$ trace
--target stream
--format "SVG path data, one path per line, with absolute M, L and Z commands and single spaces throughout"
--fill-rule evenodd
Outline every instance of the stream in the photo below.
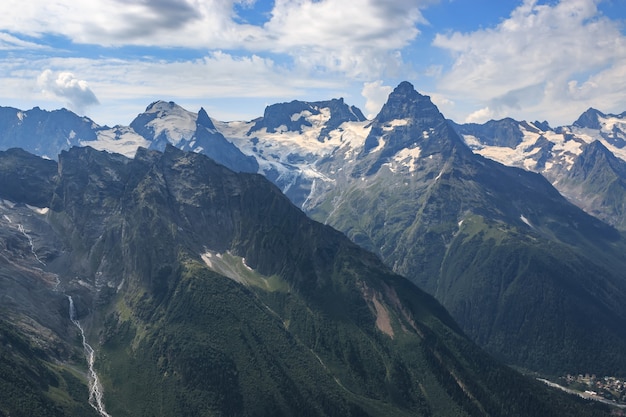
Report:
M 102 417 L 111 417 L 111 415 L 106 412 L 103 401 L 103 390 L 96 372 L 94 368 L 95 356 L 95 351 L 88 343 L 85 336 L 84 329 L 77 318 L 76 311 L 72 297 L 67 295 L 69 302 L 69 313 L 70 319 L 79 330 L 81 334 L 84 350 L 88 365 L 89 389 L 89 403 Z
M 94 368 L 95 356 L 95 351 L 87 342 L 84 330 L 77 317 L 76 311 L 73 299 L 70 295 L 66 295 L 69 301 L 69 317 L 72 322 L 80 331 L 83 346 L 88 365 L 89 404 L 103 417 L 113 417 L 106 412 L 103 401 L 103 395 L 104 393 L 97 374 Z M 17 228 L 27 239 L 29 243 L 31 251 L 35 258 L 42 266 L 47 266 L 38 256 L 35 250 L 33 239 L 26 231 L 22 224 L 18 224 Z M 61 283 L 59 277 L 56 275 L 56 281 L 54 285 L 53 291 L 57 291 Z M 12 223 L 11 219 L 5 215 L 6 220 Z

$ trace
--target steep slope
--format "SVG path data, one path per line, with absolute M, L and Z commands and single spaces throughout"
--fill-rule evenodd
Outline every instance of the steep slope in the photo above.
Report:
M 469 146 L 476 152 L 507 165 L 519 167 L 541 173 L 560 191 L 573 202 L 588 212 L 622 230 L 626 229 L 626 217 L 623 211 L 626 201 L 623 194 L 615 188 L 618 183 L 626 180 L 623 170 L 618 168 L 626 159 L 626 126 L 625 115 L 604 114 L 591 107 L 579 117 L 573 125 L 560 127 L 553 129 L 546 123 L 532 122 L 518 122 L 511 119 L 493 120 L 481 125 L 477 124 L 453 125 Z M 575 172 L 581 165 L 588 166 L 594 165 L 605 171 L 607 175 L 595 175 L 592 182 L 585 175 Z M 612 162 L 608 163 L 604 153 L 593 152 L 595 148 L 594 141 L 602 145 L 611 155 Z M 600 158 L 594 162 L 590 160 L 596 157 Z
M 96 135 L 94 131 L 95 125 L 90 119 L 78 116 L 70 111 L 64 109 L 48 112 L 37 107 L 27 111 L 6 107 L 0 107 L 0 147 L 4 150 L 11 148 L 18 147 L 41 156 L 56 157 L 60 151 L 79 144 L 79 139 L 88 140 L 96 140 Z
M 626 161 L 616 157 L 598 140 L 582 147 L 582 152 L 576 159 L 570 170 L 564 173 L 559 179 L 558 186 L 562 193 L 582 208 L 622 230 L 626 230 Z
M 173 145 L 181 149 L 204 154 L 219 161 L 224 165 L 236 171 L 247 172 L 257 172 L 258 165 L 255 159 L 245 155 L 222 135 L 215 127 L 205 110 L 201 108 L 197 114 L 188 111 L 172 102 L 157 101 L 148 106 L 145 112 L 139 115 L 131 122 L 130 127 L 136 132 L 149 141 L 149 149 L 164 150 L 167 145 Z
M 217 128 L 244 153 L 253 157 L 258 161 L 260 168 L 259 172 L 280 188 L 298 208 L 305 206 L 313 188 L 332 186 L 334 173 L 330 172 L 320 172 L 316 166 L 317 162 L 331 156 L 339 148 L 350 149 L 352 139 L 361 142 L 369 129 L 368 123 L 358 108 L 347 105 L 341 98 L 327 101 L 313 102 L 296 101 L 276 104 L 267 107 L 262 118 L 248 122 L 238 122 L 218 123 Z
M 49 210 L 39 227 L 32 224 L 33 234 L 55 249 L 46 252 L 44 269 L 58 273 L 61 287 L 76 300 L 89 339 L 98 348 L 96 367 L 103 383 L 108 414 L 116 416 L 255 415 L 340 415 L 507 416 L 608 415 L 608 409 L 552 390 L 494 362 L 461 334 L 452 320 L 435 300 L 384 267 L 377 258 L 354 245 L 341 234 L 306 217 L 261 176 L 237 174 L 203 156 L 166 147 L 165 152 L 140 150 L 134 161 L 86 148 L 74 148 L 60 155 L 58 176 Z M 61 240 L 52 245 L 45 229 Z
M 57 275 L 48 270 L 48 262 L 58 256 L 60 243 L 45 217 L 47 205 L 51 199 L 57 170 L 54 162 L 36 157 L 21 150 L 0 152 L 0 182 L 2 191 L 0 197 L 0 416 L 97 416 L 87 402 L 88 394 L 82 350 L 75 337 L 74 326 L 69 320 L 67 301 Z
M 396 88 L 376 119 L 354 163 L 347 166 L 343 154 L 320 162 L 316 168 L 325 173 L 344 167 L 332 187 L 310 198 L 307 212 L 313 217 L 347 233 L 352 240 L 380 255 L 386 263 L 440 300 L 471 338 L 508 363 L 546 372 L 614 372 L 626 370 L 626 358 L 619 353 L 626 347 L 625 319 L 626 283 L 622 275 L 624 242 L 617 231 L 586 214 L 568 202 L 540 175 L 505 166 L 471 153 L 429 99 L 415 92 L 410 84 L 404 83 Z

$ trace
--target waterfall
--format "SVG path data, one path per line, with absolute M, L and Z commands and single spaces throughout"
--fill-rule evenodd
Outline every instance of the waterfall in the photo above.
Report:
M 18 224 L 18 230 L 28 239 L 31 250 L 35 258 L 38 262 L 44 266 L 46 266 L 46 265 L 38 256 L 35 251 L 32 237 L 28 234 L 26 232 L 22 224 Z
M 103 417 L 111 417 L 111 415 L 106 412 L 103 402 L 103 390 L 97 374 L 94 369 L 95 355 L 95 351 L 87 342 L 84 330 L 77 317 L 76 311 L 72 297 L 67 295 L 69 302 L 69 317 L 72 322 L 79 330 L 82 338 L 82 342 L 84 349 L 88 365 L 89 389 L 89 404 Z

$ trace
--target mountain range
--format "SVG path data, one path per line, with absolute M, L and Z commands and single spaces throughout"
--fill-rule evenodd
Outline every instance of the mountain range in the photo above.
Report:
M 282 415 L 341 416 L 484 416 L 608 415 L 609 409 L 553 390 L 494 361 L 467 338 L 440 304 L 335 230 L 309 219 L 266 179 L 258 175 L 236 173 L 202 155 L 167 146 L 163 152 L 139 149 L 134 159 L 80 146 L 61 153 L 57 163 L 16 149 L 0 153 L 3 262 L 0 275 L 2 289 L 0 411 L 7 416 L 109 416 Z M 84 374 L 88 369 L 80 355 L 86 339 L 96 346 L 95 369 L 101 382 L 97 390 L 104 398 L 90 410 Z M 8 176 L 19 166 L 19 175 Z
M 296 101 L 268 106 L 263 117 L 247 122 L 221 122 L 210 118 L 203 109 L 194 114 L 170 102 L 154 102 L 128 126 L 104 127 L 66 111 L 1 109 L 0 147 L 19 147 L 48 158 L 59 153 L 58 163 L 11 150 L 3 161 L 2 192 L 8 208 L 24 210 L 20 218 L 43 222 L 30 247 L 21 240 L 21 256 L 38 269 L 28 251 L 41 243 L 45 272 L 58 275 L 64 291 L 76 299 L 79 315 L 91 322 L 91 338 L 101 341 L 103 383 L 118 415 L 150 415 L 157 404 L 134 410 L 130 396 L 172 390 L 168 405 L 189 394 L 177 389 L 190 372 L 199 364 L 176 362 L 176 356 L 204 358 L 220 387 L 211 387 L 211 407 L 222 410 L 237 402 L 245 404 L 223 415 L 263 414 L 260 407 L 282 410 L 288 416 L 298 407 L 287 398 L 299 398 L 316 411 L 311 415 L 333 415 L 318 400 L 347 414 L 388 415 L 411 409 L 421 415 L 508 415 L 493 411 L 505 400 L 488 381 L 478 382 L 494 400 L 488 407 L 458 375 L 459 368 L 481 380 L 488 363 L 463 334 L 505 363 L 545 374 L 590 373 L 620 375 L 626 370 L 626 290 L 622 207 L 624 174 L 618 117 L 588 110 L 573 126 L 553 129 L 545 122 L 493 121 L 483 125 L 459 125 L 445 119 L 431 100 L 403 81 L 392 93 L 378 115 L 371 121 L 341 99 L 318 102 Z M 432 360 L 399 347 L 397 335 L 425 332 L 411 309 L 422 305 L 429 333 L 453 335 L 454 343 L 442 336 L 452 363 L 433 354 L 442 374 L 419 366 Z M 226 355 L 227 345 L 239 346 L 240 339 L 214 344 L 211 334 L 222 340 L 227 329 L 210 317 L 235 319 L 239 334 L 251 318 L 232 306 L 243 300 L 266 314 L 247 328 L 240 354 Z M 267 352 L 275 341 L 290 355 L 301 355 L 303 346 L 314 356 L 301 368 L 329 390 L 329 397 L 311 399 L 312 387 L 285 357 L 273 362 Z M 242 401 L 256 393 L 253 376 L 236 373 L 252 355 L 268 367 L 269 389 L 262 398 Z M 196 280 L 207 273 L 230 278 L 214 307 L 200 301 L 212 298 L 216 291 Z M 59 352 L 73 351 L 58 323 L 44 325 Z M 342 232 L 370 255 L 323 226 L 302 226 L 310 221 L 279 196 L 281 192 L 308 216 Z M 420 381 L 419 375 L 430 375 L 438 394 L 397 380 Z M 123 381 L 131 372 L 155 383 L 130 389 Z M 187 352 L 180 339 L 212 349 Z M 278 334 L 265 321 L 273 317 L 282 329 Z M 197 319 L 199 327 L 192 331 L 180 323 Z M 379 344 L 380 333 L 393 340 L 393 347 Z M 287 379 L 298 392 L 283 396 Z M 260 173 L 278 187 L 272 188 L 251 173 Z M 387 266 L 410 280 L 413 286 L 386 270 Z M 457 398 L 443 380 L 465 393 Z M 24 325 L 11 332 L 28 339 Z M 32 207 L 51 210 L 40 219 Z M 242 190 L 255 195 L 243 204 Z
M 626 114 L 605 114 L 590 107 L 572 125 L 553 128 L 546 122 L 520 122 L 510 119 L 491 121 L 481 125 L 477 124 L 453 125 L 469 146 L 477 153 L 510 166 L 516 166 L 542 174 L 565 196 L 571 201 L 588 212 L 621 230 L 626 229 Z

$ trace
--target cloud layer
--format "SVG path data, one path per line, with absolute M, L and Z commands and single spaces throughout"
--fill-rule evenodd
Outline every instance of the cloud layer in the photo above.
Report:
M 526 0 L 495 28 L 482 29 L 469 33 L 454 33 L 435 36 L 434 45 L 449 51 L 454 59 L 454 64 L 441 78 L 439 87 L 446 92 L 473 98 L 481 106 L 468 116 L 468 121 L 484 121 L 488 117 L 503 117 L 510 114 L 535 113 L 548 109 L 552 117 L 561 119 L 588 107 L 590 102 L 595 106 L 608 109 L 624 103 L 622 96 L 626 91 L 623 75 L 626 70 L 626 40 L 618 23 L 601 14 L 598 9 L 598 0 L 562 0 L 554 5 L 538 4 L 537 0 Z
M 288 54 L 302 68 L 320 67 L 332 71 L 339 71 L 355 76 L 369 77 L 389 68 L 393 71 L 401 65 L 401 58 L 397 52 L 418 36 L 417 24 L 424 23 L 419 7 L 425 4 L 426 0 L 392 0 L 384 2 L 373 0 L 276 0 L 267 21 L 260 25 L 242 23 L 235 13 L 234 5 L 255 6 L 252 0 L 101 0 L 97 2 L 78 2 L 74 0 L 32 0 L 28 2 L 4 2 L 0 4 L 0 29 L 36 37 L 50 34 L 65 37 L 76 43 L 110 46 L 138 45 L 145 46 L 199 48 Z
M 507 117 L 548 119 L 552 124 L 570 123 L 590 105 L 608 113 L 626 111 L 626 37 L 617 18 L 600 13 L 605 0 L 520 0 L 509 14 L 481 27 L 480 20 L 488 11 L 479 9 L 465 20 L 475 19 L 471 30 L 440 33 L 423 18 L 432 10 L 449 13 L 455 6 L 452 0 L 275 0 L 268 3 L 263 0 L 106 0 L 77 2 L 73 0 L 0 1 L 0 97 L 12 104 L 27 97 L 37 106 L 43 98 L 56 107 L 60 101 L 77 111 L 120 113 L 130 101 L 141 103 L 141 108 L 156 98 L 185 102 L 205 100 L 202 106 L 224 110 L 218 101 L 238 97 L 273 102 L 292 99 L 319 100 L 340 97 L 363 108 L 369 114 L 376 114 L 390 89 L 402 80 L 410 80 L 420 92 L 430 95 L 446 116 L 461 122 Z

